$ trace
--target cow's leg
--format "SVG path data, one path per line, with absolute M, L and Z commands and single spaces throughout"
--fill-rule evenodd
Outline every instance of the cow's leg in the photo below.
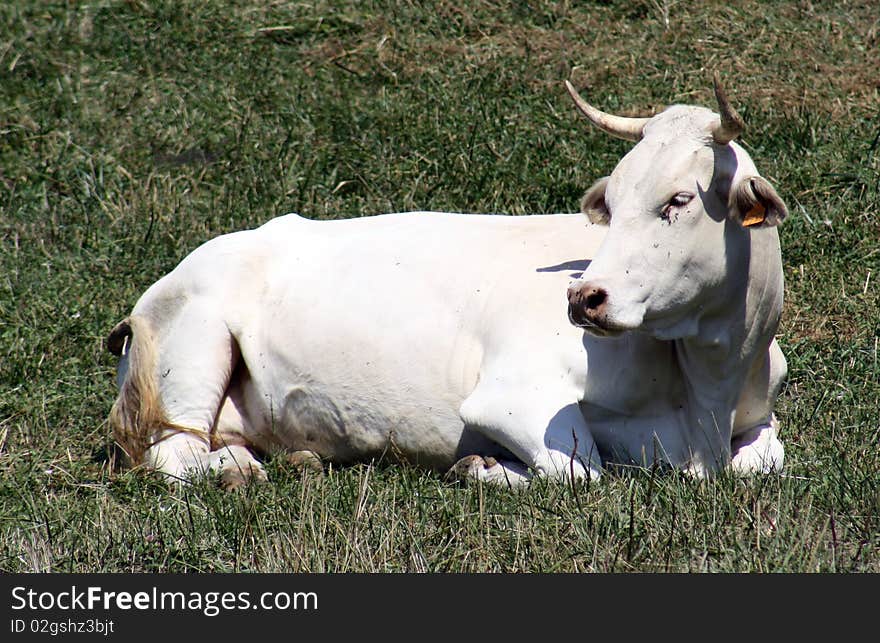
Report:
M 548 391 L 532 391 L 506 390 L 501 387 L 478 386 L 462 405 L 460 411 L 463 421 L 517 456 L 521 462 L 465 458 L 456 463 L 451 473 L 512 486 L 520 486 L 526 483 L 536 474 L 559 479 L 595 479 L 600 475 L 601 463 L 596 446 L 577 403 L 570 401 L 572 396 L 564 395 L 554 396 Z
M 166 318 L 148 314 L 134 315 L 127 320 L 128 334 L 122 341 L 120 370 L 121 390 L 110 419 L 118 440 L 128 450 L 135 464 L 143 463 L 173 481 L 183 481 L 194 474 L 217 472 L 234 487 L 238 478 L 266 478 L 262 466 L 242 445 L 220 445 L 220 450 L 211 453 L 212 429 L 238 356 L 235 343 L 223 320 L 210 305 L 197 299 L 189 301 Z
M 782 470 L 784 462 L 784 449 L 779 437 L 779 425 L 773 410 L 787 374 L 787 362 L 777 342 L 773 339 L 767 351 L 757 359 L 751 368 L 737 407 L 731 446 L 731 467 L 733 471 L 744 474 L 777 472 Z
M 212 452 L 212 432 L 217 417 L 227 417 L 228 399 L 225 394 L 239 355 L 235 342 L 222 318 L 203 302 L 195 301 L 187 305 L 163 334 L 159 359 L 160 395 L 170 427 L 163 430 L 157 443 L 147 451 L 147 459 L 157 469 L 175 479 L 184 479 L 194 475 L 217 473 L 226 487 L 237 487 L 248 479 L 265 480 L 266 476 L 262 466 L 241 442 L 230 444 L 225 438 L 228 434 L 228 426 L 213 442 L 219 448 Z M 174 427 L 182 427 L 188 430 L 176 431 Z M 224 413 L 218 412 L 223 402 Z

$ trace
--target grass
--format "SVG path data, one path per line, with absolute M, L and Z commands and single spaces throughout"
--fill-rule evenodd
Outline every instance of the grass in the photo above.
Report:
M 879 24 L 871 2 L 758 3 L 625 1 L 476 3 L 437 2 L 430 10 L 411 2 L 96 1 L 91 3 L 10 2 L 0 8 L 0 571 L 565 571 L 880 572 L 880 375 L 877 350 L 880 337 L 880 102 L 876 74 Z M 626 114 L 645 114 L 673 101 L 712 105 L 710 72 L 717 67 L 749 127 L 742 141 L 793 213 L 781 230 L 788 296 L 779 335 L 791 372 L 778 408 L 788 457 L 785 476 L 742 480 L 724 475 L 708 483 L 650 471 L 617 472 L 583 488 L 540 483 L 524 493 L 446 484 L 433 474 L 379 463 L 301 477 L 270 459 L 270 483 L 228 495 L 207 481 L 174 493 L 141 472 L 113 470 L 107 415 L 115 393 L 113 358 L 102 349 L 103 337 L 146 287 L 201 243 L 219 233 L 255 226 L 291 210 L 313 218 L 337 218 L 411 209 L 524 213 L 574 210 L 585 187 L 612 169 L 629 144 L 603 136 L 579 120 L 560 83 L 570 77 L 600 107 Z

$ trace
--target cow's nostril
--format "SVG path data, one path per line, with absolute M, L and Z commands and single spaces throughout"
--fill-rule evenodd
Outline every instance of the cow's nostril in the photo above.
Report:
M 585 303 L 587 309 L 595 310 L 601 306 L 607 299 L 607 294 L 605 290 L 599 288 L 595 288 L 590 290 L 590 291 L 587 295 Z
M 584 303 L 588 310 L 594 310 L 603 304 L 608 297 L 608 294 L 602 288 L 591 288 Z

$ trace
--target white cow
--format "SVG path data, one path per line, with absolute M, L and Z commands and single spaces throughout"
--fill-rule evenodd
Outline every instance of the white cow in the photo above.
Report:
M 605 131 L 639 141 L 608 178 L 597 183 L 583 199 L 586 214 L 514 216 L 413 212 L 337 221 L 312 221 L 289 214 L 255 229 L 226 235 L 203 244 L 148 290 L 108 338 L 108 348 L 119 357 L 119 395 L 109 416 L 116 440 L 135 464 L 143 463 L 174 479 L 185 479 L 194 471 L 214 470 L 230 485 L 266 475 L 255 456 L 285 449 L 299 459 L 342 464 L 390 458 L 515 487 L 540 474 L 558 478 L 597 478 L 607 462 L 644 465 L 669 464 L 703 476 L 730 464 L 739 471 L 772 471 L 784 463 L 772 408 L 786 372 L 785 361 L 773 338 L 782 308 L 782 272 L 776 224 L 786 216 L 785 206 L 740 147 L 731 142 L 741 124 L 717 85 L 722 116 L 703 108 L 676 105 L 650 119 L 623 119 L 594 110 L 568 86 L 581 111 Z

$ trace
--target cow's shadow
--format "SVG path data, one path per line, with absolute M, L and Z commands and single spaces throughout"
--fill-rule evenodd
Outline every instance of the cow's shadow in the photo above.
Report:
M 542 273 L 547 272 L 559 272 L 567 270 L 571 270 L 576 271 L 569 275 L 570 278 L 575 279 L 580 278 L 591 262 L 585 259 L 564 262 L 551 266 L 542 267 L 536 269 L 536 272 Z

